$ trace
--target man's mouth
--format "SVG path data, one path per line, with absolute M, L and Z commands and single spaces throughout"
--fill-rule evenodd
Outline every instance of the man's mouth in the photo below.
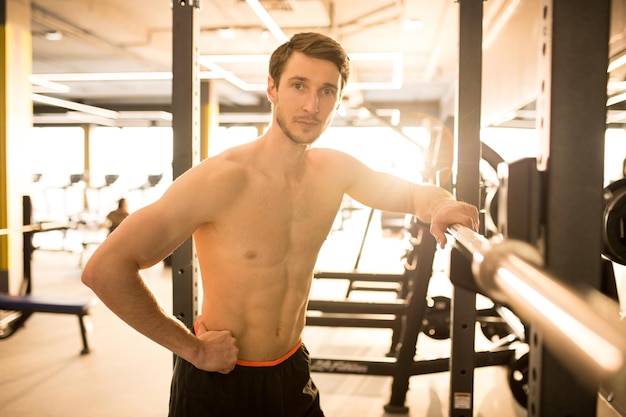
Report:
M 296 123 L 310 127 L 312 127 L 317 125 L 321 122 L 318 121 L 320 120 L 308 118 L 298 118 L 294 120 Z

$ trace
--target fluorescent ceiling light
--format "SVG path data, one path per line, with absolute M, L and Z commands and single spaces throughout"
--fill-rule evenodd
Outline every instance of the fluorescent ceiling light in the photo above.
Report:
M 417 19 L 407 19 L 403 20 L 403 29 L 406 31 L 415 31 L 419 30 L 423 28 L 423 23 L 421 20 Z
M 270 55 L 256 54 L 242 54 L 238 55 L 206 55 L 198 57 L 201 65 L 215 73 L 218 78 L 222 78 L 230 82 L 244 91 L 264 91 L 268 86 L 264 83 L 249 83 L 236 76 L 235 74 L 221 67 L 217 63 L 224 64 L 229 63 L 234 64 L 260 62 L 269 63 Z M 403 54 L 398 52 L 375 52 L 371 53 L 353 53 L 349 54 L 351 62 L 366 61 L 390 61 L 392 66 L 392 77 L 391 81 L 385 82 L 352 82 L 348 84 L 347 91 L 358 90 L 379 90 L 398 89 L 402 87 L 403 77 Z
M 272 18 L 266 10 L 260 3 L 258 0 L 246 0 L 246 2 L 252 9 L 266 27 L 272 34 L 281 44 L 286 42 L 289 39 L 279 26 Z
M 68 111 L 64 113 L 33 114 L 33 123 L 38 124 L 67 124 L 69 120 L 89 124 L 94 124 L 113 127 L 132 126 L 171 126 L 172 114 L 168 112 L 160 111 L 123 111 L 118 113 L 119 117 L 114 119 L 80 111 Z
M 403 79 L 403 53 L 374 53 L 355 53 L 349 54 L 350 60 L 354 62 L 359 61 L 391 61 L 392 67 L 392 79 L 388 82 L 360 82 L 348 83 L 347 88 L 348 91 L 355 90 L 380 90 L 399 89 L 402 87 Z
M 117 81 L 172 80 L 172 72 L 122 72 L 118 73 L 68 73 L 46 74 L 33 74 L 30 78 L 32 84 L 53 88 L 58 92 L 69 92 L 69 87 L 56 83 L 60 82 L 101 81 Z M 221 66 L 217 63 L 229 63 L 233 64 L 250 63 L 269 63 L 270 55 L 262 54 L 240 54 L 238 55 L 205 55 L 199 57 L 199 63 L 210 71 L 200 71 L 200 79 L 224 79 L 244 91 L 264 91 L 267 87 L 265 83 L 249 83 Z M 366 61 L 390 61 L 392 66 L 392 74 L 391 81 L 381 82 L 350 82 L 347 87 L 347 91 L 360 90 L 384 90 L 401 88 L 403 79 L 403 55 L 397 52 L 385 53 L 355 53 L 349 54 L 351 62 Z
M 609 110 L 607 113 L 607 122 L 610 123 L 626 122 L 626 111 L 613 111 Z
M 624 65 L 626 65 L 626 52 L 619 57 L 610 62 L 607 69 L 607 72 L 611 72 Z
M 487 49 L 496 38 L 500 32 L 504 27 L 515 11 L 520 4 L 521 0 L 515 0 L 509 2 L 506 6 L 505 10 L 501 14 L 497 21 L 493 25 L 490 31 L 486 35 L 483 40 L 483 48 Z
M 271 55 L 265 54 L 233 54 L 231 55 L 223 54 L 221 55 L 203 55 L 202 58 L 218 63 L 234 63 L 257 62 L 269 62 Z M 349 53 L 350 61 L 376 61 L 383 60 L 398 61 L 403 59 L 403 54 L 400 52 L 367 52 L 363 53 Z
M 82 104 L 38 94 L 31 94 L 32 101 L 77 111 L 110 119 L 118 119 L 118 112 L 93 106 Z
M 172 80 L 172 72 L 120 72 L 118 73 L 69 73 L 47 74 L 34 74 L 33 76 L 43 80 L 64 81 L 130 81 L 153 80 Z
M 118 111 L 118 120 L 147 120 L 145 119 L 153 120 L 157 120 L 172 121 L 173 117 L 172 113 L 163 111 Z
M 607 101 L 607 106 L 610 106 L 621 102 L 626 101 L 626 92 L 622 92 L 624 93 L 614 95 L 608 98 Z
M 368 52 L 364 53 L 349 53 L 350 61 L 367 61 L 390 60 L 394 61 L 402 58 L 402 53 L 396 52 Z
M 65 112 L 65 116 L 69 119 L 82 123 L 89 124 L 94 124 L 112 127 L 116 127 L 117 125 L 116 120 L 109 118 L 96 115 L 91 113 L 76 111 Z
M 234 39 L 237 37 L 237 33 L 235 29 L 231 28 L 221 28 L 217 30 L 217 32 L 218 36 L 223 39 Z
M 201 65 L 212 71 L 216 76 L 218 78 L 224 79 L 244 91 L 251 91 L 251 85 L 233 74 L 232 72 L 226 70 L 215 63 L 207 59 L 207 57 L 199 57 L 199 61 Z
M 265 62 L 269 63 L 270 55 L 264 54 L 241 54 L 237 55 L 207 55 L 199 57 L 215 63 L 244 63 L 261 62 Z
M 619 91 L 626 91 L 626 81 L 609 81 L 608 84 L 608 91 L 616 92 Z
M 47 40 L 52 41 L 59 41 L 63 39 L 63 35 L 62 32 L 58 31 L 47 31 L 44 36 Z
M 56 83 L 56 81 L 70 82 L 93 81 L 153 81 L 172 80 L 173 77 L 171 72 L 124 72 L 120 73 L 70 73 L 48 74 L 35 74 L 30 76 L 31 84 L 49 88 L 57 92 L 70 92 L 70 87 Z M 223 78 L 223 69 L 221 73 L 217 73 L 209 71 L 200 71 L 200 79 L 216 79 Z
M 70 89 L 68 86 L 51 81 L 44 78 L 38 77 L 35 75 L 31 75 L 29 78 L 30 83 L 35 86 L 43 87 L 45 90 L 63 93 L 69 93 Z

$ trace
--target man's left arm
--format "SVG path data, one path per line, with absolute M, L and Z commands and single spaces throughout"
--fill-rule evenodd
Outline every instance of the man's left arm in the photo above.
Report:
M 478 231 L 479 222 L 478 209 L 473 205 L 463 202 L 456 201 L 451 194 L 444 189 L 437 187 L 439 190 L 443 190 L 449 197 L 444 196 L 440 198 L 433 197 L 430 204 L 430 232 L 435 238 L 442 249 L 447 242 L 446 231 L 448 227 L 455 224 L 459 224 L 470 228 L 475 231 Z
M 356 200 L 370 207 L 385 211 L 405 213 L 412 214 L 425 223 L 430 223 L 430 231 L 442 248 L 447 242 L 445 233 L 448 227 L 454 224 L 459 224 L 478 231 L 478 211 L 475 206 L 462 202 L 456 201 L 452 194 L 440 187 L 428 184 L 416 184 L 390 174 L 372 170 L 357 160 L 348 156 L 341 164 L 340 170 L 348 180 L 346 193 Z

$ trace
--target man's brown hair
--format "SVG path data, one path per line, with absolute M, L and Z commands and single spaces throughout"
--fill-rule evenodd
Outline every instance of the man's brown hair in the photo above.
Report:
M 329 61 L 335 64 L 339 71 L 341 76 L 341 82 L 340 91 L 342 91 L 347 83 L 350 72 L 350 61 L 348 55 L 340 44 L 333 39 L 325 35 L 314 32 L 305 32 L 296 34 L 287 42 L 278 47 L 271 56 L 269 67 L 269 74 L 273 79 L 277 87 L 278 85 L 286 63 L 288 59 L 295 51 L 300 52 L 310 57 Z

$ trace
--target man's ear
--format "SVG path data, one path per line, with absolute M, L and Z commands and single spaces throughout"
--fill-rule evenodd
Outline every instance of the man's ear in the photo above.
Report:
M 267 89 L 266 93 L 267 93 L 268 100 L 272 103 L 275 103 L 276 90 L 277 90 L 275 83 L 272 77 L 268 75 Z

